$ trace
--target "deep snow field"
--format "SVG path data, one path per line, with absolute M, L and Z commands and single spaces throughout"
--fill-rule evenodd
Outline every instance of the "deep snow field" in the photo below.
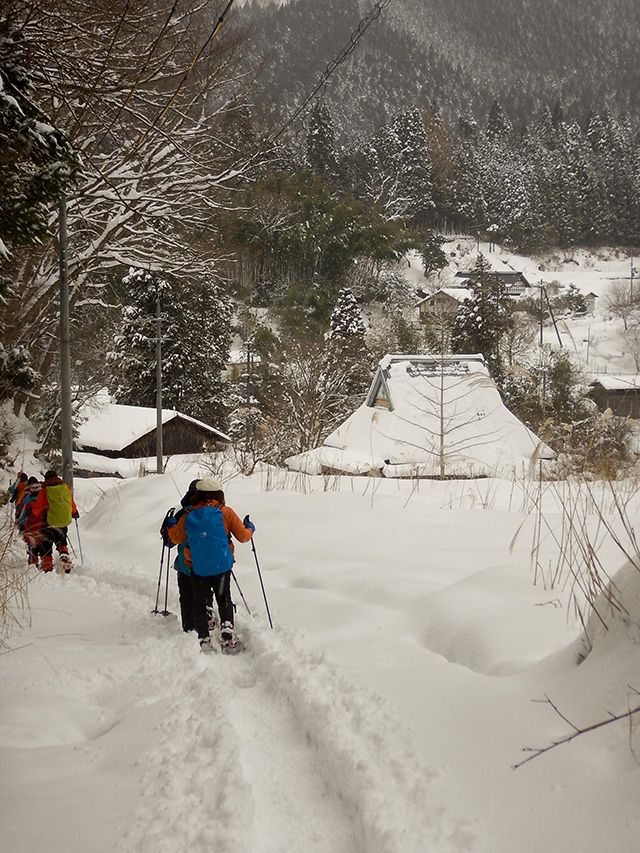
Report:
M 157 530 L 167 507 L 176 505 L 196 469 L 126 481 L 76 480 L 85 563 L 71 575 L 35 576 L 30 586 L 30 625 L 13 633 L 0 657 L 0 849 L 3 853 L 137 851 L 159 853 L 441 853 L 469 851 L 496 853 L 614 853 L 639 849 L 640 824 L 640 742 L 629 721 L 616 723 L 560 747 L 513 771 L 525 747 L 542 747 L 572 730 L 543 700 L 547 694 L 574 724 L 587 725 L 634 706 L 640 684 L 638 660 L 638 571 L 627 571 L 625 593 L 630 616 L 592 634 L 593 651 L 579 664 L 584 645 L 567 603 L 569 589 L 534 587 L 529 553 L 535 520 L 520 485 L 503 481 L 405 483 L 365 479 L 281 477 L 278 490 L 265 474 L 233 478 L 226 486 L 227 501 L 242 515 L 249 512 L 257 525 L 255 541 L 276 628 L 269 631 L 250 545 L 238 546 L 236 573 L 254 615 L 250 619 L 238 597 L 237 626 L 249 649 L 236 658 L 200 654 L 195 636 L 183 634 L 176 619 L 153 615 L 161 546 Z M 625 562 L 613 543 L 603 537 L 600 556 L 611 574 Z M 177 612 L 175 579 L 171 571 L 169 607 Z M 547 518 L 552 528 L 560 517 L 551 501 Z M 553 557 L 553 536 L 543 545 Z

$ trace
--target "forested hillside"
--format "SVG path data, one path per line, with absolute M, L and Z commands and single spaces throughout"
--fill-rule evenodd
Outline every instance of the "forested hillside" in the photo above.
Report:
M 608 106 L 616 113 L 628 113 L 636 124 L 640 111 L 640 44 L 636 36 L 640 26 L 640 6 L 632 0 L 574 0 L 564 3 L 553 0 L 393 0 L 353 55 L 334 76 L 325 98 L 335 113 L 339 131 L 348 135 L 353 128 L 366 131 L 383 122 L 389 113 L 410 105 L 437 104 L 447 122 L 456 122 L 461 113 L 483 121 L 494 99 L 498 99 L 518 127 L 543 105 L 560 99 L 569 118 L 582 120 L 589 111 L 600 111 Z M 254 58 L 264 58 L 265 66 L 259 80 L 260 102 L 282 106 L 308 89 L 320 71 L 347 41 L 365 9 L 374 4 L 355 0 L 291 0 L 281 5 L 254 2 L 241 6 L 241 22 L 250 29 Z

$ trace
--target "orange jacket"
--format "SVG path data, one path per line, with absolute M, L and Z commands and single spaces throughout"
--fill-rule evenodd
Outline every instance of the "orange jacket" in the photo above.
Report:
M 180 544 L 187 541 L 186 522 L 189 510 L 205 506 L 213 506 L 221 509 L 225 529 L 227 534 L 231 534 L 240 542 L 248 542 L 252 536 L 252 531 L 246 527 L 233 509 L 214 500 L 199 502 L 184 511 L 177 524 L 167 529 L 167 533 L 171 541 L 175 544 Z M 186 565 L 191 567 L 192 563 L 188 544 L 184 553 Z M 234 545 L 229 535 L 229 543 L 233 554 L 234 552 Z

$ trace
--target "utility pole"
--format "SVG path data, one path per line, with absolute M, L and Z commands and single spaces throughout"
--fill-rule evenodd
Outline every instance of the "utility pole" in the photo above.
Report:
M 588 328 L 588 332 L 586 354 L 586 363 L 588 367 L 589 361 L 590 350 L 591 340 L 591 328 L 589 324 Z
M 539 338 L 539 350 L 540 368 L 542 375 L 541 398 L 541 407 L 543 419 L 545 418 L 546 402 L 546 367 L 544 364 L 543 337 L 544 296 L 545 295 L 543 279 L 540 279 L 540 302 L 539 311 L 540 315 Z
M 66 197 L 62 196 L 59 205 L 59 245 L 60 313 L 59 329 L 60 347 L 60 391 L 61 427 L 62 477 L 71 488 L 73 484 L 73 445 L 72 422 L 71 391 L 70 329 L 68 272 L 67 259 L 67 218 Z
M 251 387 L 250 383 L 251 379 L 251 339 L 248 338 L 245 345 L 246 347 L 246 356 L 247 360 L 246 367 L 246 405 L 245 428 L 245 449 L 248 453 L 250 449 L 250 428 L 251 398 Z
M 543 346 L 543 325 L 544 303 L 544 288 L 543 280 L 540 281 L 540 304 L 539 308 L 540 312 L 539 333 L 539 345 L 541 349 Z
M 163 430 L 162 407 L 162 350 L 161 327 L 161 307 L 160 282 L 158 278 L 156 285 L 156 474 L 163 474 Z
M 547 292 L 546 287 L 543 286 L 542 289 L 544 293 L 546 300 L 551 319 L 554 327 L 560 348 L 563 348 L 563 344 L 551 303 Z

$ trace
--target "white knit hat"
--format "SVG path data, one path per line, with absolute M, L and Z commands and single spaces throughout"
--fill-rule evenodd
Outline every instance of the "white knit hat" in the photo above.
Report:
M 223 487 L 222 483 L 218 480 L 214 478 L 204 478 L 206 479 L 199 480 L 196 484 L 196 489 L 201 492 L 210 492 L 223 491 Z

